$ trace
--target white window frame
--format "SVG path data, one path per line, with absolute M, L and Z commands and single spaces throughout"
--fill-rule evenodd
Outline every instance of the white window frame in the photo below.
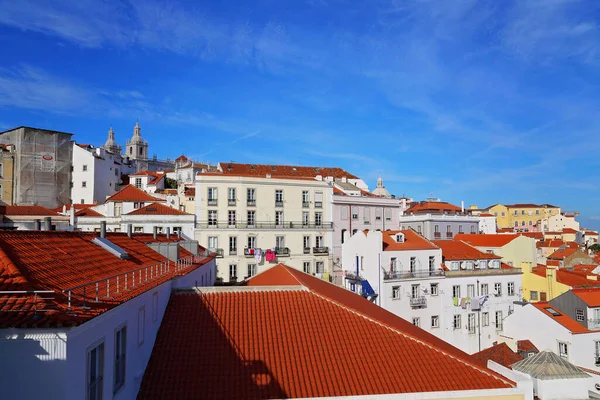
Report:
M 563 358 L 568 359 L 568 352 L 569 354 L 568 347 L 568 343 L 560 341 L 558 341 L 558 352 L 559 356 Z
M 104 340 L 103 338 L 89 347 L 86 351 L 86 399 L 102 399 L 103 394 L 104 362 L 105 355 L 104 352 Z M 96 358 L 96 362 L 94 368 L 96 372 L 95 378 L 92 382 L 91 376 L 92 368 L 92 352 L 97 351 Z M 91 395 L 93 390 L 94 395 Z
M 514 296 L 515 294 L 515 283 L 513 282 L 508 282 L 507 287 L 507 292 L 508 296 Z
M 530 291 L 530 300 L 533 300 L 538 301 L 539 297 L 539 295 L 538 291 Z
M 237 264 L 229 264 L 229 280 L 231 281 L 232 278 L 237 278 Z
M 431 296 L 437 296 L 439 292 L 439 284 L 437 283 L 434 283 L 430 284 L 430 290 Z
M 468 322 L 467 326 L 469 334 L 475 334 L 476 332 L 476 326 L 475 317 L 475 313 L 468 313 Z
M 439 328 L 439 316 L 437 315 L 433 315 L 435 316 L 431 316 L 431 328 Z
M 393 286 L 392 289 L 392 299 L 396 299 L 394 300 L 400 299 L 401 293 L 400 289 L 402 288 L 399 286 Z
M 481 317 L 481 322 L 482 326 L 489 326 L 489 312 L 482 312 Z
M 459 314 L 454 314 L 453 317 L 453 329 L 456 330 L 460 329 L 461 327 L 461 315 Z
M 420 327 L 420 318 L 418 317 L 413 317 L 412 320 L 413 325 L 417 327 Z
M 460 298 L 461 296 L 461 289 L 460 285 L 453 285 L 452 290 L 452 294 L 453 298 Z
M 489 285 L 486 283 L 482 283 L 480 289 L 480 295 L 485 296 L 485 295 L 489 295 Z
M 503 329 L 503 311 L 499 310 L 497 311 L 495 311 L 495 327 L 497 331 L 502 331 Z
M 308 274 L 312 273 L 311 272 L 311 262 L 309 261 L 304 261 L 303 264 L 303 271 Z
M 576 311 L 576 321 L 581 322 L 585 321 L 584 312 L 584 310 L 582 309 L 577 308 L 575 311 Z
M 324 262 L 322 261 L 316 261 L 315 264 L 315 273 L 320 274 L 318 273 L 323 274 L 325 270 L 324 267 Z
M 256 275 L 256 264 L 248 264 L 247 267 L 247 273 L 248 277 L 252 277 L 252 276 Z
M 495 282 L 494 285 L 494 295 L 498 296 L 502 296 L 502 286 L 501 282 Z

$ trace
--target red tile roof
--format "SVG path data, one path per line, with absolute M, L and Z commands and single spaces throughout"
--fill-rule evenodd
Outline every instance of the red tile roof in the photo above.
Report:
M 22 206 L 8 205 L 0 206 L 0 215 L 13 216 L 56 216 L 59 214 L 45 207 L 41 206 Z
M 214 255 L 199 262 L 180 272 L 170 271 L 146 282 L 140 282 L 126 290 L 122 285 L 119 293 L 115 291 L 116 285 L 114 279 L 110 285 L 110 297 L 101 296 L 100 302 L 89 302 L 92 289 L 88 288 L 87 296 L 89 309 L 82 309 L 83 289 L 72 291 L 72 312 L 67 313 L 67 296 L 62 291 L 73 287 L 144 267 L 167 262 L 166 258 L 146 245 L 146 236 L 137 234 L 130 238 L 125 234 L 115 233 L 107 233 L 107 238 L 130 255 L 128 259 L 122 260 L 91 241 L 99 235 L 92 233 L 52 231 L 0 231 L 0 291 L 30 291 L 49 290 L 55 293 L 41 295 L 46 299 L 34 301 L 33 296 L 0 295 L 0 328 L 21 327 L 53 327 L 78 325 L 93 317 L 178 275 L 187 273 L 211 260 Z M 106 293 L 107 285 L 102 281 L 99 285 L 100 293 Z M 39 319 L 34 318 L 34 305 L 37 305 Z M 180 241 L 176 236 L 172 236 L 171 241 Z
M 599 281 L 589 280 L 585 276 L 578 273 L 560 268 L 562 269 L 555 269 L 556 281 L 565 285 L 572 287 L 581 287 L 595 285 L 600 283 Z M 532 268 L 532 273 L 538 276 L 546 278 L 547 274 L 547 267 L 542 265 L 537 266 Z
M 501 259 L 501 257 L 489 253 L 485 253 L 466 243 L 458 240 L 436 240 L 431 242 L 442 249 L 442 255 L 445 260 L 470 260 L 493 259 Z
M 528 237 L 533 238 L 537 240 L 543 240 L 544 238 L 543 232 L 524 232 L 519 234 Z
M 594 231 L 587 230 L 584 232 L 586 235 L 593 236 L 598 236 L 598 232 Z
M 427 213 L 439 213 L 448 212 L 453 214 L 458 212 L 459 214 L 462 210 L 461 207 L 456 206 L 446 202 L 430 202 L 422 201 L 424 202 L 417 203 L 413 205 L 405 211 L 405 214 L 409 215 L 412 213 L 422 214 Z
M 510 208 L 558 208 L 558 207 L 548 204 L 544 204 L 540 205 L 529 203 L 525 203 L 523 204 L 517 204 L 505 205 L 505 207 Z
M 539 248 L 557 248 L 563 245 L 565 245 L 565 242 L 560 239 L 546 239 L 537 243 L 536 242 L 536 247 Z
M 563 228 L 562 232 L 565 233 L 567 233 L 576 234 L 578 231 L 574 229 L 570 228 Z
M 333 189 L 333 194 L 338 195 L 345 195 L 345 194 L 342 190 L 337 187 L 334 186 Z
M 582 325 L 553 307 L 547 302 L 538 302 L 536 303 L 529 303 L 534 307 L 573 333 L 587 333 L 592 332 Z M 559 316 L 554 316 L 546 310 L 548 308 L 552 309 L 560 314 Z
M 196 188 L 185 188 L 184 196 L 194 197 L 196 192 L 195 189 Z
M 489 213 L 482 213 L 478 215 L 481 217 L 494 217 L 494 215 Z
M 559 260 L 563 260 L 578 251 L 578 248 L 568 247 L 566 248 L 560 249 L 560 248 L 551 254 L 547 257 L 548 259 Z
M 122 189 L 118 192 L 106 199 L 106 202 L 114 201 L 137 202 L 149 202 L 164 201 L 166 200 L 155 197 L 132 185 L 127 185 Z
M 71 204 L 65 204 L 67 213 L 71 208 L 74 208 L 76 212 L 77 211 L 87 208 L 97 206 L 97 204 L 80 204 L 75 203 Z M 58 213 L 62 213 L 63 211 L 63 207 L 65 206 L 61 206 L 53 209 L 51 210 L 54 211 Z
M 182 155 L 176 158 L 175 160 L 176 162 L 181 161 L 189 161 L 189 157 L 188 159 L 183 153 Z
M 80 217 L 101 217 L 104 215 L 90 208 L 85 208 L 78 211 L 75 214 L 75 216 Z
M 468 243 L 473 246 L 478 247 L 502 247 L 511 242 L 520 236 L 519 234 L 458 234 L 455 236 L 455 240 L 459 240 Z
M 383 251 L 395 251 L 418 250 L 434 250 L 439 248 L 437 246 L 411 229 L 406 230 L 388 231 L 381 232 L 383 241 Z M 399 233 L 404 233 L 404 242 L 396 242 L 395 237 Z
M 249 399 L 331 397 L 404 393 L 514 388 L 515 384 L 500 375 L 480 366 L 471 357 L 430 334 L 351 292 L 280 264 L 245 282 L 252 290 L 237 287 L 172 294 L 140 388 L 139 397 L 144 399 L 195 398 L 201 389 L 202 398 L 242 398 Z
M 600 286 L 595 288 L 591 288 L 583 289 L 584 288 L 576 289 L 571 289 L 572 293 L 581 299 L 585 303 L 590 307 L 600 307 Z
M 529 340 L 519 340 L 518 342 L 517 340 L 517 345 L 518 351 L 527 352 L 535 351 L 537 354 L 539 351 L 535 345 Z
M 519 354 L 512 351 L 509 346 L 505 343 L 500 343 L 493 346 L 483 350 L 477 353 L 472 354 L 472 357 L 479 361 L 481 366 L 487 367 L 488 360 L 491 360 L 505 367 L 510 368 L 511 365 L 522 360 L 523 359 Z
M 222 170 L 221 174 L 237 176 L 251 176 L 264 177 L 269 173 L 273 178 L 280 177 L 288 177 L 311 178 L 318 176 L 339 178 L 358 179 L 358 177 L 340 168 L 334 167 L 319 167 L 299 166 L 277 165 L 253 164 L 223 163 L 219 163 Z
M 187 213 L 165 205 L 158 203 L 151 203 L 151 204 L 136 210 L 130 212 L 126 215 L 193 215 Z

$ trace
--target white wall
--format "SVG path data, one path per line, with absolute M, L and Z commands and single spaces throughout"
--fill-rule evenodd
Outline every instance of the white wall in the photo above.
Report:
M 195 222 L 195 215 L 122 215 L 121 220 L 121 231 L 126 232 L 127 228 L 127 224 L 132 224 L 134 233 L 136 232 L 136 228 L 142 228 L 144 233 L 153 233 L 153 227 L 156 226 L 162 229 L 162 233 L 166 233 L 166 229 L 168 226 L 173 234 L 174 232 L 174 228 L 178 227 L 182 228 L 182 233 L 190 238 L 194 236 Z
M 545 400 L 583 399 L 589 399 L 588 389 L 593 379 L 591 376 L 590 378 L 572 379 L 564 379 L 544 380 L 534 379 L 534 385 L 536 389 L 536 393 L 539 398 Z
M 525 394 L 524 400 L 533 400 L 534 398 L 533 392 L 534 384 L 533 379 L 527 374 L 507 368 L 502 365 L 495 362 L 491 360 L 488 360 L 487 365 L 488 369 L 492 370 L 513 381 L 517 383 L 517 387 L 524 390 Z
M 480 216 L 479 219 L 479 231 L 484 234 L 496 234 L 497 230 L 496 229 L 496 219 L 494 216 L 484 217 Z

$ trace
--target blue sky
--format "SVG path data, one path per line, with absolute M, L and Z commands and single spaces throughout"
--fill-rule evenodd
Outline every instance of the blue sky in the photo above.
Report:
M 421 199 L 431 194 L 451 202 L 486 206 L 496 203 L 532 202 L 552 203 L 581 212 L 584 225 L 600 229 L 599 139 L 600 2 L 569 0 L 454 0 L 450 1 L 404 0 L 331 0 L 234 2 L 230 1 L 92 0 L 0 1 L 0 129 L 28 125 L 75 133 L 77 142 L 102 144 L 111 123 L 121 144 L 131 136 L 136 119 L 140 121 L 144 138 L 150 142 L 150 153 L 172 158 L 184 153 L 199 160 L 339 166 L 363 177 L 372 188 L 381 174 L 390 192 Z

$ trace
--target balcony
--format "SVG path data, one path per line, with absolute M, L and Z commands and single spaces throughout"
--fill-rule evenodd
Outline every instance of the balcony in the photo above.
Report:
M 229 251 L 229 255 L 237 255 L 237 248 L 230 248 Z
M 311 251 L 310 247 L 304 247 L 303 250 L 303 254 L 310 254 L 310 249 Z
M 446 238 L 450 238 L 451 239 L 453 237 L 453 233 L 451 232 L 446 232 Z
M 256 206 L 256 200 L 254 199 L 247 199 L 247 206 Z
M 252 248 L 245 248 L 244 251 L 244 256 L 248 258 L 253 258 L 255 255 L 254 249 Z
M 318 255 L 328 255 L 329 253 L 329 248 L 327 247 L 313 247 L 313 254 Z
M 309 202 L 303 201 L 302 203 L 302 207 L 305 208 L 309 208 Z
M 283 207 L 283 201 L 277 201 L 276 199 L 275 203 L 275 207 Z
M 216 257 L 219 258 L 223 258 L 224 254 L 224 250 L 221 248 L 209 248 L 209 251 L 212 252 L 216 253 Z
M 290 249 L 286 247 L 277 247 L 276 246 L 275 251 L 276 256 L 287 257 L 291 256 L 290 255 Z
M 312 223 L 302 222 L 282 222 L 278 224 L 275 222 L 258 222 L 254 221 L 250 222 L 236 222 L 231 224 L 228 222 L 219 222 L 212 220 L 208 221 L 203 221 L 196 223 L 196 228 L 201 229 L 300 229 L 298 230 L 307 229 L 329 230 L 333 228 L 333 223 L 331 222 Z
M 434 277 L 445 277 L 445 271 L 441 270 L 435 270 L 433 271 L 393 271 L 384 275 L 384 280 L 388 280 L 411 279 L 423 278 Z
M 208 206 L 217 206 L 218 204 L 218 203 L 217 199 L 208 199 Z
M 416 297 L 411 297 L 410 300 L 410 306 L 413 308 L 424 308 L 427 306 L 427 302 L 425 297 L 423 296 L 420 296 Z
M 234 199 L 228 199 L 228 206 L 236 206 L 236 200 Z
M 441 237 L 441 232 L 434 232 L 434 238 L 436 239 L 440 239 Z
M 322 202 L 315 202 L 314 205 L 315 203 L 315 208 L 322 208 Z

